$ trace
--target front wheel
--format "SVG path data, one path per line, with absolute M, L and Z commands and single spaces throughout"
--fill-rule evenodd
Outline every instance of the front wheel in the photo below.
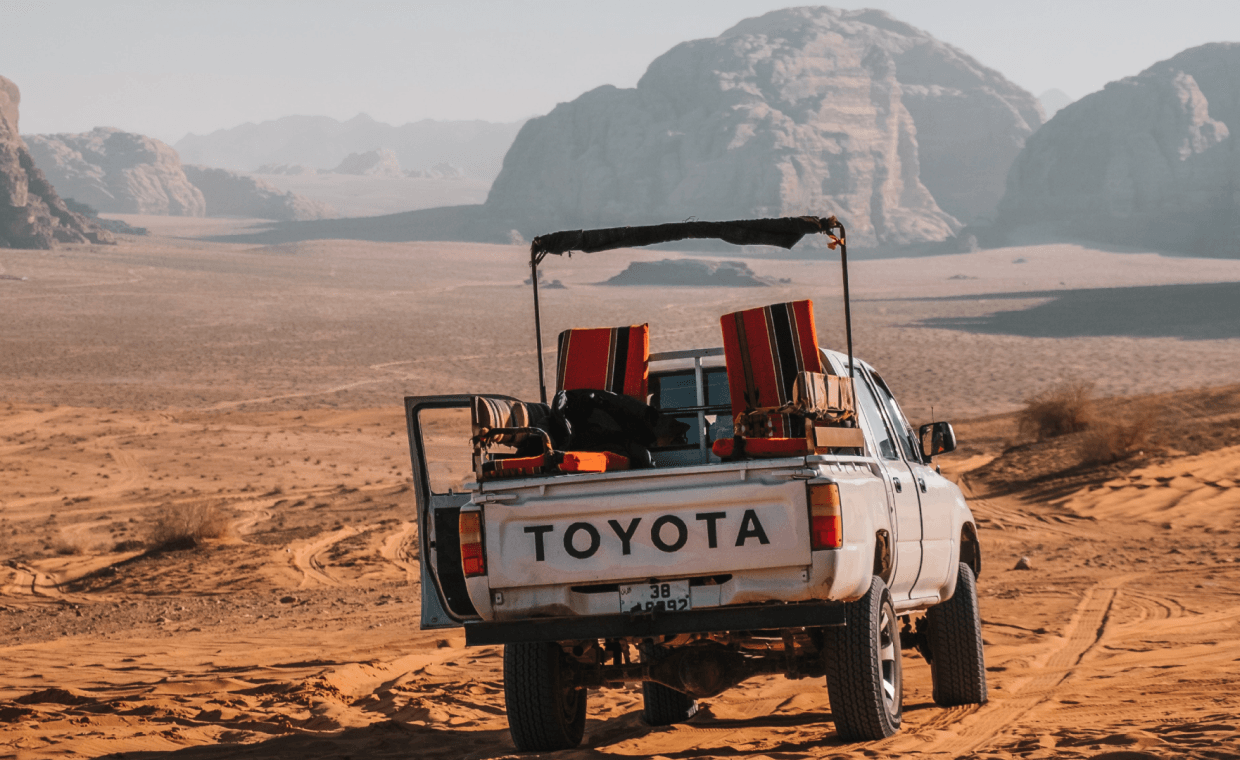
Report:
M 936 705 L 949 706 L 986 703 L 988 695 L 980 617 L 974 574 L 968 564 L 960 563 L 956 588 L 952 598 L 926 611 L 927 645 L 932 678 L 932 694 Z
M 880 577 L 874 576 L 867 594 L 859 600 L 847 604 L 845 627 L 827 629 L 825 659 L 828 693 L 833 718 L 840 738 L 846 741 L 875 741 L 892 736 L 899 729 L 902 719 L 902 671 L 899 623 L 886 585 Z
M 576 747 L 581 742 L 584 731 L 587 696 L 586 688 L 571 688 L 565 682 L 565 656 L 559 646 L 552 642 L 506 644 L 504 652 L 504 681 L 506 708 L 511 736 L 518 750 L 526 752 L 553 751 Z

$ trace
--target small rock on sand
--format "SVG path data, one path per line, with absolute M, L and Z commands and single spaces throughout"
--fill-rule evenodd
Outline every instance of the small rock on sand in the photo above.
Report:
M 1026 556 L 1022 556 L 1018 561 L 1014 567 L 1015 570 L 1031 570 L 1032 566 L 1030 558 Z

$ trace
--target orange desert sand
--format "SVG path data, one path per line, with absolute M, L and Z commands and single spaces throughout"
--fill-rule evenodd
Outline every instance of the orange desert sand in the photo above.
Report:
M 514 245 L 325 241 L 262 247 L 199 241 L 244 226 L 242 222 L 125 217 L 154 233 L 114 246 L 0 252 L 0 632 L 0 757 L 497 758 L 515 754 L 506 728 L 499 647 L 465 648 L 460 630 L 420 632 L 417 539 L 401 398 L 408 393 L 505 392 L 531 399 L 537 394 L 525 252 Z M 686 725 L 651 730 L 641 722 L 639 687 L 592 692 L 584 743 L 561 758 L 880 757 L 910 754 L 988 758 L 1240 758 L 1240 425 L 1240 337 L 1028 337 L 922 326 L 923 320 L 976 317 L 1049 303 L 1049 295 L 958 301 L 946 297 L 1078 289 L 1240 281 L 1240 261 L 1173 258 L 1060 244 L 921 258 L 857 260 L 851 270 L 857 354 L 881 368 L 915 420 L 955 419 L 962 447 L 941 464 L 967 491 L 981 527 L 984 565 L 979 584 L 992 700 L 984 706 L 943 709 L 932 704 L 928 665 L 906 651 L 904 729 L 891 740 L 845 745 L 836 738 L 824 682 L 760 677 L 713 699 Z M 568 288 L 543 292 L 546 338 L 571 325 L 651 323 L 653 351 L 718 344 L 718 314 L 795 297 L 814 298 L 822 341 L 843 347 L 835 254 L 814 259 L 641 251 L 552 259 L 545 270 Z M 1100 396 L 1145 396 L 1100 403 L 1104 416 L 1154 408 L 1157 422 L 1147 447 L 1133 458 L 1106 467 L 1074 467 L 1072 436 L 1039 443 L 1018 435 L 1012 412 L 1030 395 L 1068 376 L 1095 381 Z M 792 280 L 766 289 L 644 288 L 599 286 L 630 262 L 689 256 L 744 260 L 760 276 Z M 162 515 L 186 507 L 214 508 L 229 520 L 228 534 L 193 548 L 146 552 L 150 527 Z

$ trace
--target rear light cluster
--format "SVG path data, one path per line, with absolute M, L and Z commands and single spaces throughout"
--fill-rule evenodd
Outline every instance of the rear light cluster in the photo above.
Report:
M 811 548 L 815 550 L 840 548 L 842 544 L 842 530 L 840 497 L 837 485 L 833 483 L 811 484 L 807 486 L 811 523 Z
M 477 511 L 463 512 L 459 516 L 459 538 L 463 573 L 467 577 L 474 577 L 486 574 L 486 562 L 484 549 L 481 516 L 481 512 Z

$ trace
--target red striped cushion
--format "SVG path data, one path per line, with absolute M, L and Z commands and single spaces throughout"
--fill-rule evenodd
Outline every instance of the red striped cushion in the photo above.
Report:
M 740 455 L 760 457 L 796 456 L 812 453 L 806 438 L 741 438 L 742 451 L 738 451 L 737 442 L 735 438 L 716 439 L 712 445 L 712 450 L 715 455 L 725 459 Z
M 545 454 L 531 457 L 512 457 L 504 459 L 499 459 L 486 463 L 483 468 L 483 474 L 496 478 L 521 477 L 544 474 L 548 470 L 549 457 Z
M 633 397 L 643 403 L 647 402 L 649 365 L 649 325 L 608 328 L 577 328 L 566 330 L 559 335 L 559 355 L 557 382 L 559 390 L 602 390 Z
M 525 477 L 552 474 L 556 472 L 577 473 L 629 470 L 630 460 L 625 456 L 609 452 L 555 452 L 550 455 L 545 454 L 531 457 L 512 457 L 490 461 L 483 465 L 483 474 L 486 479 Z
M 627 457 L 609 452 L 565 452 L 559 469 L 564 472 L 603 472 L 629 469 L 629 461 Z
M 729 388 L 734 419 L 751 409 L 783 406 L 793 399 L 793 386 L 799 372 L 822 372 L 812 301 L 802 300 L 725 314 L 721 319 Z M 772 415 L 771 435 L 775 437 L 804 435 L 803 420 L 787 415 Z

